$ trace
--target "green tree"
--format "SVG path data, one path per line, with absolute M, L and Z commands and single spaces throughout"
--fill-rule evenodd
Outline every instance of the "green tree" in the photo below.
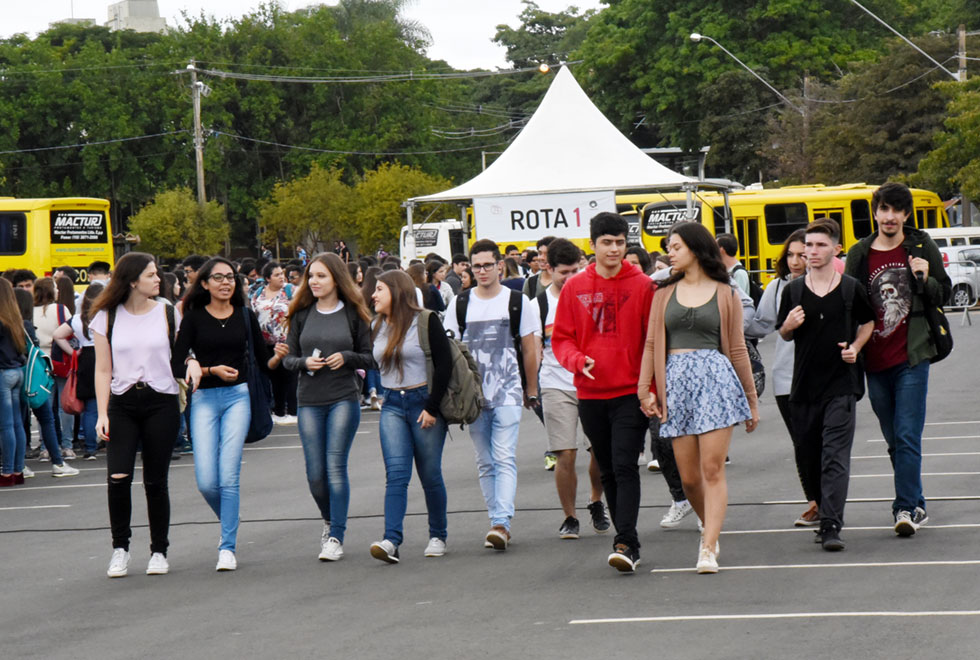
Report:
M 950 99 L 947 116 L 944 122 L 944 129 L 937 133 L 934 148 L 919 164 L 918 171 L 912 178 L 913 183 L 932 189 L 944 195 L 952 195 L 961 191 L 970 199 L 980 199 L 980 78 L 975 78 L 964 84 L 952 82 L 942 84 L 941 89 Z
M 351 218 L 354 191 L 341 180 L 341 172 L 337 169 L 325 169 L 314 163 L 309 175 L 286 182 L 277 182 L 268 198 L 259 203 L 259 219 L 264 230 L 263 239 L 268 243 L 282 241 L 291 246 L 304 246 L 312 252 L 320 251 L 329 240 L 349 237 L 354 230 Z
M 184 187 L 162 192 L 130 219 L 130 231 L 139 236 L 141 249 L 167 259 L 182 258 L 190 254 L 215 254 L 222 248 L 229 235 L 229 229 L 222 206 L 213 200 L 202 206 L 197 203 L 196 198 L 189 188 Z
M 386 163 L 373 170 L 366 172 L 354 187 L 353 232 L 359 251 L 370 252 L 383 245 L 390 249 L 397 244 L 401 227 L 405 224 L 405 214 L 401 206 L 404 201 L 412 197 L 433 193 L 450 188 L 450 181 L 398 163 Z M 418 210 L 421 218 L 432 209 L 424 206 Z

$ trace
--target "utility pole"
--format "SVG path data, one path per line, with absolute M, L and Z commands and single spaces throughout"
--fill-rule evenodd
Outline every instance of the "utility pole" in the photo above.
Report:
M 961 84 L 965 83 L 967 80 L 966 38 L 966 29 L 964 24 L 960 24 L 958 28 L 958 37 L 959 47 L 958 58 L 959 64 L 958 79 Z M 961 191 L 961 216 L 962 226 L 967 227 L 972 226 L 972 201 Z
M 203 83 L 198 82 L 196 72 L 195 62 L 192 58 L 187 68 L 191 76 L 191 82 L 193 105 L 194 141 L 196 164 L 197 182 L 198 202 L 202 207 L 206 202 L 203 154 L 203 133 L 201 123 L 201 94 Z

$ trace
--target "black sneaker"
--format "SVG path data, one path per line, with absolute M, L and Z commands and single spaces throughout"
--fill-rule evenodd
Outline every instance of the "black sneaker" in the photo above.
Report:
M 579 539 L 579 531 L 580 527 L 579 522 L 576 518 L 570 516 L 565 519 L 558 532 L 560 539 Z
M 592 521 L 592 526 L 597 534 L 604 534 L 609 530 L 611 523 L 604 506 L 601 501 L 588 503 L 587 508 L 590 513 Z
M 826 551 L 840 551 L 845 548 L 845 544 L 839 535 L 839 529 L 834 523 L 827 521 L 823 521 L 821 525 L 820 535 L 822 548 Z
M 609 555 L 607 560 L 610 566 L 615 567 L 619 572 L 632 574 L 640 563 L 640 557 L 637 549 L 632 548 L 624 544 L 616 544 L 614 547 L 614 552 Z
M 917 531 L 921 526 L 926 524 L 929 520 L 928 515 L 924 508 L 920 507 L 916 507 L 912 515 L 912 521 L 915 526 Z
M 82 460 L 89 461 L 93 461 L 97 460 L 97 458 L 95 454 L 90 452 L 85 452 L 85 453 Z

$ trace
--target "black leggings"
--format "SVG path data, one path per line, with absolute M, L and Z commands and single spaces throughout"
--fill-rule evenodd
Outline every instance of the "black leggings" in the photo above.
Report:
M 777 395 L 775 399 L 780 413 L 791 439 L 794 449 L 794 458 L 802 488 L 807 501 L 815 501 L 819 503 L 819 480 L 815 484 L 808 476 L 808 472 L 805 468 L 806 462 L 806 450 L 803 444 L 795 432 L 791 414 L 791 405 L 789 401 L 790 395 Z
M 291 415 L 295 416 L 297 412 L 297 372 L 291 371 L 281 364 L 275 369 L 271 370 L 268 374 L 272 388 L 274 402 L 273 413 L 278 416 Z M 272 355 L 274 351 L 274 346 L 269 344 L 269 354 Z
M 678 502 L 686 500 L 681 479 L 674 454 L 672 443 L 672 439 L 659 437 L 660 421 L 658 417 L 650 417 L 649 425 L 651 440 L 651 453 L 654 459 L 658 461 L 661 472 L 668 486 L 673 501 Z
M 142 452 L 143 484 L 146 497 L 151 540 L 150 551 L 166 554 L 169 543 L 168 538 L 170 511 L 168 475 L 172 452 L 179 428 L 178 395 L 161 394 L 149 387 L 135 386 L 121 395 L 111 395 L 108 403 L 109 435 L 110 439 L 107 443 L 108 503 L 113 548 L 130 549 L 132 502 L 131 491 L 137 451 Z M 127 475 L 120 478 L 113 478 L 118 474 Z

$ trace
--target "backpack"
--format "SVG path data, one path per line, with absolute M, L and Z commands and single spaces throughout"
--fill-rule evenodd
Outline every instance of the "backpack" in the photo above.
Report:
M 452 359 L 452 370 L 447 390 L 439 404 L 439 412 L 448 424 L 472 424 L 481 415 L 483 404 L 482 377 L 477 363 L 470 353 L 467 346 L 460 340 L 450 336 L 449 340 Z M 419 315 L 417 332 L 420 346 L 426 358 L 427 383 L 431 383 L 434 371 L 428 334 L 429 320 L 434 311 L 424 309 Z
M 522 387 L 526 390 L 527 382 L 523 358 L 523 352 L 520 331 L 520 323 L 524 296 L 521 291 L 511 290 L 509 296 L 508 307 L 509 327 L 513 345 L 516 351 Z M 463 292 L 457 296 L 456 308 L 457 322 L 459 330 L 459 339 L 462 339 L 466 326 L 466 315 L 471 289 Z
M 852 316 L 853 304 L 858 284 L 856 279 L 847 275 L 842 275 L 841 290 L 845 308 L 844 323 L 849 343 L 853 342 L 856 335 L 856 329 L 853 323 Z M 791 304 L 790 310 L 801 304 L 805 281 L 805 277 L 798 277 L 788 283 Z M 859 354 L 855 366 L 857 370 L 856 388 L 858 392 L 856 399 L 860 400 L 864 395 L 865 390 L 863 360 L 863 354 Z
M 913 276 L 912 280 L 922 298 L 924 312 L 910 312 L 910 315 L 924 315 L 929 331 L 929 338 L 938 353 L 930 359 L 930 363 L 935 363 L 945 359 L 953 350 L 953 340 L 949 323 L 941 305 L 936 306 L 930 305 L 921 286 Z M 926 258 L 921 244 L 912 246 L 908 251 L 911 257 Z
M 23 368 L 24 375 L 21 387 L 21 396 L 32 409 L 41 408 L 49 399 L 54 389 L 54 375 L 51 360 L 31 337 L 27 335 L 27 362 Z
M 732 270 L 732 276 L 736 272 L 740 270 L 746 271 L 748 273 L 749 287 L 748 293 L 752 299 L 755 307 L 758 308 L 760 302 L 764 291 L 763 289 L 753 276 L 747 270 L 742 264 L 737 264 Z

